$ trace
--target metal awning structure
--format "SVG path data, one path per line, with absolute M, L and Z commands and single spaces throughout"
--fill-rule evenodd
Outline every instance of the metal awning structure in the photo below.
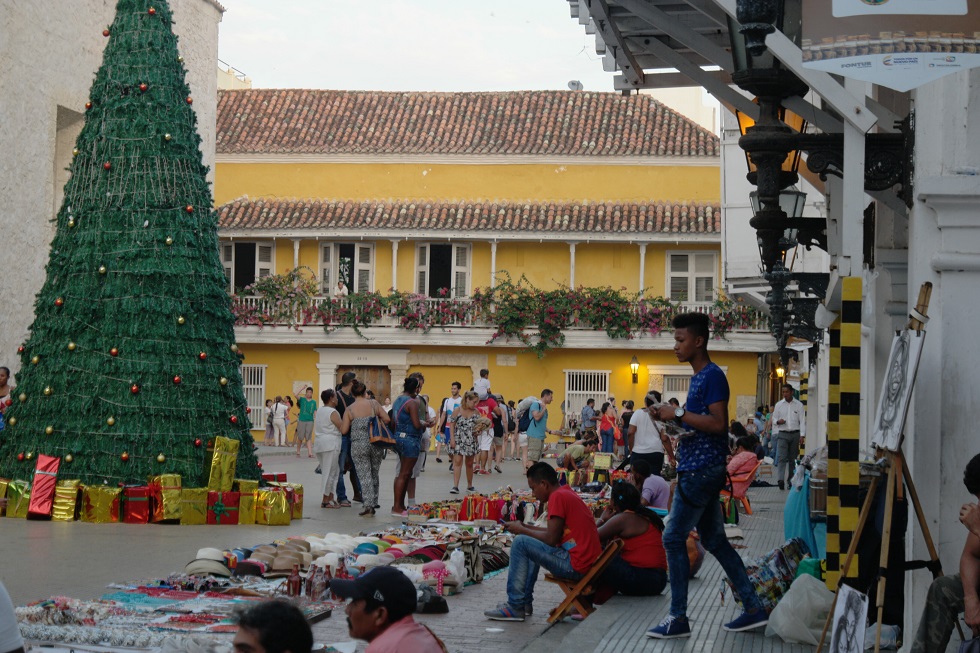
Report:
M 755 117 L 758 109 L 747 97 L 731 86 L 731 74 L 734 68 L 730 48 L 728 16 L 734 17 L 736 0 L 568 0 L 571 16 L 584 26 L 586 32 L 596 36 L 596 52 L 602 56 L 605 71 L 618 73 L 614 78 L 614 89 L 622 91 L 687 86 L 702 86 L 728 108 L 738 110 Z M 800 98 L 792 98 L 784 104 L 799 115 L 826 133 L 841 133 L 845 121 L 863 133 L 875 125 L 878 119 L 888 128 L 895 116 L 848 93 L 842 85 L 828 74 L 802 67 L 800 50 L 783 35 L 777 32 L 769 37 L 767 44 L 772 52 L 813 90 L 834 113 L 826 111 Z
M 734 66 L 731 54 L 728 17 L 736 18 L 736 0 L 568 0 L 571 16 L 584 26 L 586 32 L 596 36 L 596 52 L 603 56 L 603 69 L 616 74 L 613 81 L 614 88 L 623 92 L 679 86 L 702 86 L 725 106 L 757 118 L 759 107 L 732 85 L 731 76 Z M 886 132 L 894 132 L 898 117 L 864 93 L 864 85 L 840 81 L 827 73 L 803 67 L 801 49 L 778 30 L 768 36 L 766 44 L 770 52 L 810 88 L 812 100 L 792 96 L 782 103 L 823 133 L 844 135 L 844 158 L 849 169 L 865 169 L 865 134 L 874 127 Z M 836 195 L 834 215 L 843 215 L 842 206 L 863 207 L 865 193 L 882 202 L 899 214 L 907 215 L 906 208 L 894 194 L 886 191 L 865 191 L 860 175 L 847 175 L 843 182 L 843 192 Z M 850 271 L 850 259 L 860 260 L 860 252 L 854 247 L 863 240 L 858 220 L 837 226 L 837 245 L 830 254 L 845 258 L 836 262 L 838 269 Z M 819 188 L 824 187 L 820 180 L 808 177 Z

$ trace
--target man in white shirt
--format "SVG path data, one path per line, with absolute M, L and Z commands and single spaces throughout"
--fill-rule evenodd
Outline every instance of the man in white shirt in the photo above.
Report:
M 337 285 L 335 288 L 333 293 L 334 297 L 344 297 L 348 296 L 349 292 L 347 287 L 342 279 L 338 279 Z
M 630 461 L 634 464 L 642 459 L 649 464 L 652 475 L 661 476 L 666 453 L 673 464 L 674 454 L 672 444 L 663 427 L 654 415 L 656 410 L 655 406 L 661 403 L 661 396 L 659 392 L 651 389 L 644 398 L 646 409 L 633 412 L 627 433 L 627 442 L 629 446 Z
M 786 383 L 782 387 L 783 399 L 776 404 L 772 413 L 772 436 L 777 448 L 777 484 L 782 491 L 789 485 L 790 478 L 794 472 L 793 464 L 798 456 L 801 433 L 805 423 L 805 410 L 801 402 L 794 397 L 794 391 L 792 386 Z
M 436 463 L 442 463 L 441 457 L 442 447 L 444 444 L 448 450 L 449 439 L 449 425 L 448 421 L 453 412 L 459 409 L 462 401 L 461 393 L 461 383 L 455 380 L 451 385 L 451 396 L 443 399 L 437 419 L 437 426 Z M 452 457 L 450 454 L 450 471 L 452 471 Z

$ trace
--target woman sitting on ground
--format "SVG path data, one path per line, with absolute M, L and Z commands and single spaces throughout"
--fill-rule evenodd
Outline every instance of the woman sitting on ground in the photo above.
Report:
M 617 592 L 630 596 L 654 596 L 662 593 L 667 583 L 667 561 L 662 539 L 664 525 L 658 514 L 640 504 L 640 493 L 634 485 L 624 481 L 617 481 L 613 486 L 611 501 L 613 515 L 607 520 L 600 520 L 598 534 L 603 545 L 614 539 L 621 539 L 625 543 L 620 553 L 609 565 L 600 577 L 594 603 L 602 603 Z
M 670 484 L 660 476 L 652 473 L 652 469 L 647 461 L 642 459 L 634 462 L 631 467 L 631 477 L 636 488 L 640 491 L 642 506 L 655 508 L 668 509 L 670 494 Z

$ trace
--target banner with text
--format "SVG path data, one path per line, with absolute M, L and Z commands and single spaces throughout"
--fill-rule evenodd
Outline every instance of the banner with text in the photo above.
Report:
M 902 92 L 911 90 L 946 75 L 980 65 L 980 0 L 834 0 L 832 4 L 822 0 L 803 0 L 803 36 L 802 45 L 804 66 L 888 87 Z M 916 6 L 918 13 L 897 13 L 898 9 Z M 922 13 L 926 7 L 935 7 L 935 13 Z M 954 9 L 962 10 L 958 16 L 951 13 Z

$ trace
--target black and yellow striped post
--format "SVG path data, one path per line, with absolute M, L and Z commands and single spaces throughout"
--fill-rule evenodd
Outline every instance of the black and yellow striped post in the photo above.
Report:
M 840 575 L 843 554 L 848 550 L 858 525 L 860 509 L 859 445 L 860 441 L 860 389 L 862 282 L 860 277 L 842 278 L 842 299 L 840 315 L 830 330 L 830 356 L 828 428 L 827 570 L 827 585 L 836 590 Z M 859 561 L 856 555 L 848 571 L 848 577 L 857 577 L 859 568 Z
M 808 387 L 809 373 L 804 371 L 801 376 L 799 395 L 799 400 L 803 405 L 806 410 L 808 398 Z

